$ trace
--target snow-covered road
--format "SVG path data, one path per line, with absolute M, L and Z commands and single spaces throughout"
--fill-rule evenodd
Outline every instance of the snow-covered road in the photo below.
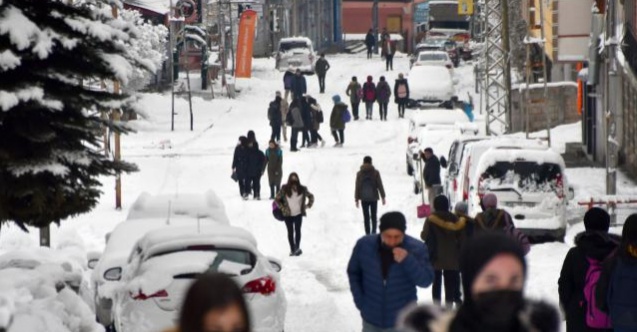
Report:
M 320 332 L 327 331 L 360 331 L 361 322 L 352 300 L 345 270 L 354 242 L 364 234 L 361 211 L 356 209 L 354 202 L 354 178 L 365 155 L 373 156 L 375 167 L 381 172 L 387 193 L 387 205 L 379 208 L 379 214 L 393 210 L 401 211 L 409 218 L 407 233 L 418 238 L 423 222 L 416 218 L 416 207 L 420 197 L 412 193 L 412 179 L 405 173 L 405 153 L 407 134 L 407 120 L 398 119 L 396 105 L 390 104 L 389 121 L 361 121 L 347 124 L 344 148 L 331 148 L 333 142 L 328 126 L 323 125 L 319 133 L 329 142 L 324 148 L 312 149 L 293 154 L 284 148 L 284 180 L 291 171 L 299 172 L 300 180 L 316 196 L 316 203 L 303 223 L 302 256 L 290 258 L 284 225 L 271 217 L 271 201 L 242 201 L 237 186 L 230 178 L 232 155 L 238 137 L 254 129 L 261 148 L 266 147 L 270 132 L 266 116 L 268 104 L 276 90 L 282 89 L 282 73 L 275 71 L 273 59 L 255 59 L 254 78 L 236 82 L 241 91 L 236 100 L 219 99 L 210 101 L 194 98 L 195 131 L 188 131 L 189 116 L 187 101 L 177 100 L 176 131 L 170 133 L 170 95 L 149 94 L 142 97 L 148 118 L 133 124 L 140 132 L 123 138 L 123 157 L 139 166 L 140 172 L 123 177 L 124 209 L 120 211 L 114 210 L 114 178 L 103 178 L 104 194 L 98 207 L 90 213 L 64 222 L 52 232 L 53 244 L 74 238 L 84 243 L 87 250 L 101 250 L 104 245 L 104 235 L 125 218 L 129 207 L 140 193 L 202 192 L 212 188 L 224 200 L 231 223 L 249 230 L 255 235 L 264 254 L 280 258 L 283 262 L 282 281 L 288 300 L 286 331 Z M 399 72 L 408 73 L 408 57 L 396 56 L 393 72 L 386 72 L 384 62 L 379 59 L 367 60 L 362 56 L 339 55 L 327 57 L 333 67 L 327 75 L 327 94 L 318 95 L 318 82 L 315 76 L 307 77 L 309 93 L 315 96 L 329 117 L 332 95 L 338 93 L 345 100 L 345 89 L 352 76 L 357 76 L 361 82 L 369 74 L 376 79 L 383 74 L 392 85 Z M 553 243 L 534 246 L 529 256 L 530 276 L 527 288 L 529 294 L 557 303 L 557 279 L 562 260 L 575 233 L 583 228 L 576 224 L 569 232 L 566 243 Z M 603 192 L 603 170 L 591 169 L 570 170 L 568 175 L 575 184 L 577 197 L 583 198 Z M 0 252 L 37 244 L 35 232 L 27 236 L 12 226 L 0 232 Z M 462 98 L 473 91 L 473 68 L 468 64 L 455 71 L 461 80 L 459 94 Z M 558 129 L 572 137 L 553 135 L 563 141 L 579 141 L 577 124 Z M 620 193 L 637 194 L 634 184 L 626 180 L 620 184 Z M 431 298 L 429 288 L 419 292 L 420 300 L 426 302 Z M 262 197 L 268 197 L 267 176 L 262 179 Z

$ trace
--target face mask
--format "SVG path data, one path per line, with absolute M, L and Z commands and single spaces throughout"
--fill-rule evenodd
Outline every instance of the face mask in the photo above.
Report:
M 500 290 L 483 293 L 475 297 L 473 306 L 477 314 L 484 326 L 494 330 L 505 331 L 514 327 L 517 322 L 518 314 L 523 310 L 524 304 L 524 299 L 521 291 Z

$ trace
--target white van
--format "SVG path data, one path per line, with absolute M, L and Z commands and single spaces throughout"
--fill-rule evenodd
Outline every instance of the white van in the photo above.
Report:
M 469 214 L 473 216 L 482 211 L 480 203 L 483 196 L 487 193 L 494 193 L 498 199 L 498 207 L 507 211 L 512 217 L 515 226 L 530 237 L 535 238 L 547 238 L 562 241 L 567 227 L 566 206 L 571 196 L 566 177 L 564 160 L 560 154 L 550 149 L 543 150 L 520 148 L 513 149 L 505 148 L 491 148 L 481 156 L 474 173 L 469 182 L 469 195 L 468 200 Z
M 458 179 L 460 175 L 460 165 L 462 161 L 466 146 L 470 144 L 488 139 L 486 136 L 464 136 L 454 140 L 449 149 L 448 156 L 448 165 L 446 175 L 443 180 L 443 192 L 448 197 L 451 207 L 453 208 L 457 202 L 462 200 L 461 191 L 458 190 Z

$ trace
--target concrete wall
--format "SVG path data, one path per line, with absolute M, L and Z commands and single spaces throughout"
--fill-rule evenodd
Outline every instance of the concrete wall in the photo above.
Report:
M 342 2 L 342 21 L 343 33 L 348 34 L 365 34 L 373 27 L 372 12 L 372 2 Z M 387 26 L 387 21 L 393 17 L 401 17 L 401 24 L 400 31 L 388 31 L 391 33 L 396 33 L 403 34 L 406 30 L 406 45 L 408 48 L 411 44 L 413 23 L 412 14 L 412 3 L 379 3 L 379 35 L 383 28 Z
M 511 114 L 511 132 L 524 132 L 526 127 L 526 117 L 522 106 L 525 105 L 529 113 L 529 131 L 534 132 L 546 129 L 547 123 L 545 112 L 545 105 L 543 102 L 543 84 L 532 84 L 529 93 L 529 99 L 525 103 L 524 89 L 514 88 L 511 92 L 512 103 Z M 581 117 L 577 111 L 577 84 L 572 82 L 549 83 L 549 88 L 547 104 L 551 127 L 559 125 L 572 123 L 580 121 Z
M 630 68 L 624 68 L 621 75 L 622 85 L 621 99 L 622 103 L 621 121 L 617 121 L 620 147 L 619 165 L 633 178 L 637 178 L 637 80 L 634 74 Z

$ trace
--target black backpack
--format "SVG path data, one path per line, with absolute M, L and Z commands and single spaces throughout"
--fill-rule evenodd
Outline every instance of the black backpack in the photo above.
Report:
M 377 190 L 376 188 L 376 184 L 373 173 L 369 174 L 365 174 L 362 179 L 360 193 L 360 197 L 361 201 L 366 202 L 371 202 L 377 200 L 376 195 Z
M 323 123 L 324 121 L 324 119 L 323 112 L 320 110 L 316 112 L 316 119 L 317 123 Z

